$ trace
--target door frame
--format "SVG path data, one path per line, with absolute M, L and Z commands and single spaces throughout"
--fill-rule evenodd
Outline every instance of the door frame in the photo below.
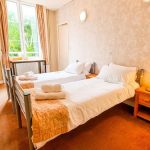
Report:
M 65 23 L 61 23 L 57 25 L 57 41 L 58 45 L 57 43 L 58 47 L 58 55 L 57 53 L 58 57 L 58 70 L 60 70 L 59 65 L 60 67 L 59 63 L 60 65 L 60 45 L 59 32 L 59 27 L 61 26 L 68 25 L 68 64 L 69 62 L 69 57 L 70 59 L 69 55 L 70 57 L 69 44 L 69 23 L 67 22 L 63 22 Z

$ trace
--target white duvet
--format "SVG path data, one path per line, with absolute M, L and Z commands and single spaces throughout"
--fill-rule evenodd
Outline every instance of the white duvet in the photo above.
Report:
M 69 82 L 77 81 L 82 80 L 86 78 L 85 75 L 86 74 L 79 74 L 81 75 L 76 74 L 68 73 L 64 71 L 56 71 L 58 72 L 53 72 L 38 74 L 33 75 L 38 78 L 36 79 L 38 80 L 33 80 L 30 82 L 34 82 L 35 87 L 37 87 L 41 85 L 46 83 L 53 84 L 63 84 Z M 27 81 L 21 81 L 17 78 L 19 77 L 18 75 L 16 79 L 18 83 L 23 83 L 28 82 L 31 80 Z
M 129 98 L 133 97 L 135 93 L 135 89 L 139 86 L 135 83 L 132 83 L 132 85 L 128 85 L 124 86 L 123 84 L 115 84 L 109 83 L 97 78 L 92 78 L 94 79 L 83 80 L 75 82 L 63 84 L 63 87 L 67 94 L 67 98 L 64 102 L 64 103 L 67 107 L 69 112 L 69 121 L 68 123 L 69 131 L 75 128 L 91 119 L 112 107 L 124 101 Z M 47 141 L 42 142 L 34 144 L 39 148 L 44 145 Z

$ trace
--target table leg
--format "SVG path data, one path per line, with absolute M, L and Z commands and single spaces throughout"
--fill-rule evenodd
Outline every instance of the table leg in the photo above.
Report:
M 43 72 L 41 70 L 41 64 L 42 63 L 38 62 L 38 67 L 39 73 Z
M 15 63 L 14 65 L 14 75 L 18 76 L 17 75 L 17 67 Z
M 139 99 L 139 95 L 137 93 L 135 97 L 134 112 L 134 117 L 137 117 L 138 110 L 139 108 L 139 103 L 138 105 L 139 101 L 138 103 Z
M 46 67 L 46 61 L 44 61 L 45 70 L 45 74 L 47 72 Z

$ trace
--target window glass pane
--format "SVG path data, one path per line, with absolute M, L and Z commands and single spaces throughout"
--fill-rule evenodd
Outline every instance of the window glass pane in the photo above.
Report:
M 19 23 L 18 19 L 17 6 L 15 2 L 13 2 L 7 1 L 8 17 L 8 26 L 9 42 L 9 49 L 10 53 L 13 52 L 21 52 L 21 45 L 20 36 Z
M 26 51 L 26 56 L 31 57 L 35 56 L 39 56 L 39 50 L 38 35 L 37 24 L 36 20 L 35 7 L 30 6 L 26 5 L 22 5 L 23 18 L 24 32 L 25 45 Z

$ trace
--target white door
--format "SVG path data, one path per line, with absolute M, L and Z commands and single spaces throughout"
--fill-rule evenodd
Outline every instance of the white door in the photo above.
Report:
M 68 50 L 69 43 L 69 39 L 68 28 L 68 24 L 61 24 L 63 25 L 59 25 L 58 28 L 58 47 L 59 45 L 58 50 L 58 60 L 59 70 L 63 70 L 68 64 L 69 60 L 69 48 Z

